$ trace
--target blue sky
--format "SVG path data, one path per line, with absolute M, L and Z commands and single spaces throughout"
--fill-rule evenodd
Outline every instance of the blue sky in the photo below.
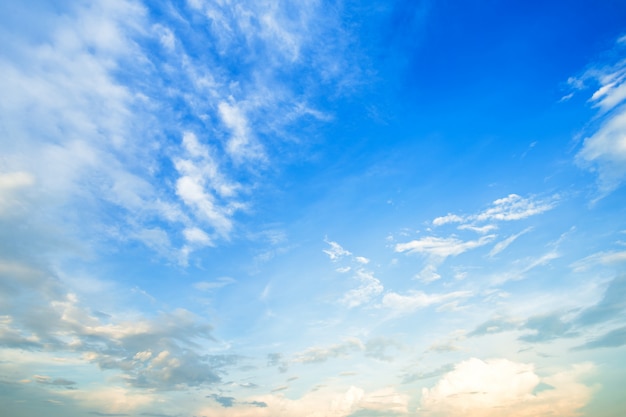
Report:
M 142 1 L 128 0 L 49 2 L 2 2 L 0 12 L 0 405 L 10 416 L 284 416 L 370 417 L 374 416 L 471 417 L 547 415 L 617 417 L 626 409 L 626 267 L 626 6 L 622 2 L 393 1 Z

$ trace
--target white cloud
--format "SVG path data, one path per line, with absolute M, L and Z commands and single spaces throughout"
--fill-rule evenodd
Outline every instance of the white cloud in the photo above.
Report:
M 504 282 L 524 279 L 527 273 L 536 268 L 547 265 L 553 260 L 557 259 L 561 256 L 555 247 L 539 257 L 531 257 L 516 261 L 516 264 L 522 264 L 521 268 L 517 265 L 505 272 L 497 275 L 492 282 L 495 284 L 500 284 Z
M 362 264 L 367 264 L 371 261 L 369 259 L 364 257 L 358 256 L 354 258 L 356 261 Z
M 262 147 L 253 136 L 246 117 L 241 108 L 237 105 L 221 102 L 218 107 L 220 116 L 223 122 L 231 131 L 231 137 L 227 140 L 226 149 L 231 158 L 238 164 L 247 160 L 261 160 L 265 159 Z
M 555 205 L 556 196 L 550 199 L 543 200 L 531 198 L 525 198 L 515 194 L 511 194 L 506 197 L 495 200 L 490 207 L 480 213 L 462 216 L 454 214 L 449 214 L 445 216 L 433 219 L 433 225 L 438 226 L 450 223 L 462 223 L 458 228 L 462 230 L 468 229 L 480 233 L 484 233 L 496 229 L 496 225 L 490 224 L 479 226 L 474 223 L 502 221 L 514 221 L 524 219 L 528 217 L 540 214 L 553 208 Z
M 301 416 L 316 417 L 346 417 L 362 413 L 367 416 L 371 412 L 377 415 L 381 413 L 407 415 L 410 398 L 406 393 L 401 393 L 390 387 L 368 392 L 362 388 L 354 386 L 344 387 L 335 387 L 321 386 L 317 389 L 312 390 L 299 397 L 295 398 L 278 393 L 273 393 L 248 397 L 237 406 L 226 408 L 209 408 L 205 406 L 193 414 L 220 417 L 297 417 Z M 263 404 L 262 407 L 253 407 L 252 404 Z
M 420 415 L 432 417 L 442 417 L 462 415 L 469 417 L 498 417 L 504 415 L 514 417 L 548 415 L 556 415 L 566 417 L 578 416 L 580 408 L 586 405 L 591 398 L 592 390 L 580 381 L 593 367 L 589 364 L 576 365 L 570 370 L 542 378 L 536 374 L 533 365 L 513 362 L 505 359 L 482 360 L 473 358 L 458 364 L 454 370 L 444 375 L 433 388 L 423 388 Z M 545 384 L 545 389 L 537 392 L 540 383 Z
M 202 230 L 196 227 L 187 228 L 182 231 L 187 242 L 198 245 L 203 246 L 208 246 L 213 244 L 209 236 Z
M 475 216 L 476 221 L 487 221 L 491 220 L 508 221 L 519 220 L 548 211 L 554 207 L 554 201 L 548 200 L 537 200 L 524 198 L 516 194 L 511 194 L 508 196 L 494 201 L 492 207 Z
M 457 256 L 467 251 L 484 245 L 492 241 L 496 235 L 488 235 L 473 241 L 463 241 L 454 237 L 444 238 L 434 237 L 430 236 L 404 243 L 395 244 L 395 252 L 422 253 L 439 258 L 444 259 L 450 256 Z
M 176 183 L 176 194 L 183 200 L 185 204 L 193 208 L 200 217 L 209 222 L 209 224 L 215 228 L 217 232 L 223 236 L 227 236 L 232 228 L 232 221 L 228 216 L 230 210 L 218 207 L 213 196 L 205 191 L 202 181 L 200 179 L 189 176 L 181 176 Z
M 605 194 L 612 191 L 620 185 L 626 177 L 626 108 L 620 108 L 606 119 L 598 130 L 584 140 L 583 146 L 576 156 L 576 160 L 579 165 L 590 170 L 597 172 L 598 176 L 600 191 Z M 624 90 L 626 90 L 626 84 L 624 84 Z
M 422 270 L 416 277 L 416 279 L 418 279 L 422 281 L 422 282 L 429 283 L 437 280 L 441 278 L 441 275 L 437 273 L 436 266 L 432 264 L 430 264 L 425 267 Z
M 351 255 L 351 252 L 346 250 L 340 245 L 337 242 L 325 240 L 326 243 L 330 245 L 330 249 L 324 249 L 323 252 L 327 254 L 332 261 L 336 261 L 342 258 L 342 257 Z
M 512 243 L 518 238 L 524 234 L 525 234 L 532 230 L 532 227 L 529 227 L 518 233 L 510 236 L 507 238 L 497 243 L 489 253 L 487 256 L 492 257 L 496 255 L 504 250 Z
M 615 265 L 626 262 L 626 251 L 604 251 L 600 252 L 597 252 L 571 264 L 570 267 L 576 272 L 583 272 L 597 265 Z
M 236 283 L 235 279 L 228 277 L 222 277 L 214 281 L 207 281 L 197 282 L 193 284 L 193 287 L 201 291 L 207 291 L 220 288 Z
M 350 290 L 344 294 L 340 301 L 341 303 L 346 305 L 350 308 L 356 307 L 367 303 L 382 292 L 384 288 L 380 281 L 374 277 L 373 273 L 365 270 L 357 270 L 355 276 L 361 283 L 361 284 L 358 288 Z
M 434 224 L 432 225 L 438 226 L 450 223 L 460 223 L 464 221 L 464 218 L 460 216 L 453 214 L 448 214 L 448 215 L 440 217 L 435 218 L 432 223 Z
M 579 83 L 591 82 L 599 86 L 590 99 L 594 106 L 599 108 L 599 119 L 598 128 L 585 138 L 581 148 L 576 156 L 576 162 L 582 167 L 597 173 L 599 189 L 601 196 L 611 192 L 622 184 L 626 177 L 626 61 L 621 61 L 602 64 L 595 63 L 579 79 Z M 618 40 L 613 56 L 623 56 L 623 42 Z
M 471 230 L 477 233 L 482 234 L 488 233 L 490 232 L 498 229 L 498 226 L 494 225 L 495 224 L 490 224 L 482 226 L 477 226 L 468 224 L 465 224 L 458 226 L 459 231 L 460 230 Z
M 310 348 L 301 353 L 296 355 L 294 362 L 303 363 L 316 363 L 325 362 L 330 359 L 348 356 L 354 352 L 359 352 L 365 350 L 365 345 L 357 338 L 350 338 L 342 343 L 329 346 L 330 347 L 316 347 Z
M 405 296 L 394 292 L 390 292 L 384 295 L 382 301 L 382 306 L 392 310 L 397 313 L 403 314 L 407 314 L 419 309 L 424 308 L 450 300 L 471 297 L 472 293 L 468 291 L 459 291 L 442 294 L 428 294 L 421 291 L 411 290 Z
M 19 207 L 21 203 L 20 192 L 24 189 L 32 187 L 35 183 L 35 177 L 30 173 L 23 171 L 18 171 L 16 172 L 0 173 L 0 216 L 2 215 L 11 213 L 16 206 Z

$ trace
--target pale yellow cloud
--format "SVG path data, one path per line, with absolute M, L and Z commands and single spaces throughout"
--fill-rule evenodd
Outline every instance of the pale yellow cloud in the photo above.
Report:
M 467 417 L 530 417 L 549 416 L 572 417 L 581 415 L 579 410 L 589 402 L 593 389 L 580 382 L 580 378 L 594 367 L 590 364 L 575 365 L 569 370 L 542 378 L 536 374 L 533 365 L 513 362 L 505 359 L 493 359 L 485 361 L 473 358 L 458 364 L 453 371 L 446 374 L 430 389 L 424 388 L 422 392 L 422 403 L 419 412 L 420 416 L 437 417 L 462 416 Z

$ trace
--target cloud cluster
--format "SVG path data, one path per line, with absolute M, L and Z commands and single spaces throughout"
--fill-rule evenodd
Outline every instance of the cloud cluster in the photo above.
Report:
M 218 417 L 227 416 L 238 417 L 268 416 L 286 417 L 309 416 L 346 417 L 357 415 L 378 415 L 382 413 L 386 415 L 404 415 L 408 414 L 409 395 L 398 392 L 392 388 L 384 388 L 380 390 L 368 392 L 361 388 L 354 386 L 337 388 L 321 387 L 316 390 L 312 390 L 297 398 L 290 398 L 279 393 L 251 397 L 240 403 L 227 408 L 203 408 L 198 411 L 196 415 L 210 415 Z M 264 404 L 263 408 L 254 404 Z
M 350 42 L 340 24 L 315 1 L 300 2 L 287 12 L 266 2 L 195 2 L 155 5 L 161 12 L 152 14 L 139 0 L 115 0 L 59 5 L 54 11 L 47 7 L 31 8 L 29 17 L 46 24 L 41 32 L 26 21 L 13 25 L 14 30 L 6 33 L 12 46 L 0 54 L 0 85 L 4 98 L 0 104 L 4 133 L 0 139 L 4 157 L 0 173 L 0 216 L 18 211 L 31 218 L 53 218 L 68 229 L 80 231 L 80 239 L 93 242 L 105 240 L 138 241 L 168 260 L 185 265 L 191 252 L 231 237 L 236 229 L 238 215 L 255 200 L 251 191 L 264 181 L 262 175 L 307 141 L 297 136 L 296 127 L 304 120 L 328 120 L 327 114 L 308 105 L 311 98 L 357 74 L 344 69 L 354 66 L 355 53 L 343 53 Z M 289 83 L 285 73 L 297 73 L 311 82 L 305 91 Z M 322 48 L 314 39 L 336 39 Z M 65 215 L 68 207 L 77 207 L 73 217 Z M 325 63 L 336 63 L 332 72 Z M 279 151 L 282 159 L 273 158 Z
M 398 243 L 393 247 L 396 253 L 420 254 L 424 256 L 427 262 L 422 269 L 415 277 L 423 282 L 428 283 L 441 279 L 441 275 L 437 272 L 437 268 L 448 259 L 490 244 L 496 240 L 497 235 L 488 233 L 498 229 L 498 222 L 509 222 L 522 220 L 542 213 L 552 209 L 556 204 L 557 197 L 539 199 L 531 197 L 525 198 L 515 194 L 511 194 L 506 197 L 495 200 L 490 207 L 476 214 L 460 215 L 451 213 L 435 218 L 432 222 L 432 226 L 439 227 L 450 224 L 458 224 L 457 229 L 463 231 L 468 230 L 483 235 L 476 239 L 463 239 L 454 234 L 447 237 L 429 235 L 407 242 Z M 487 256 L 494 257 L 503 251 L 521 236 L 531 231 L 532 227 L 527 228 L 496 243 Z
M 585 343 L 574 345 L 573 350 L 579 350 L 618 347 L 626 345 L 626 333 L 623 326 L 623 320 L 626 316 L 626 275 L 619 275 L 610 281 L 606 288 L 602 297 L 594 304 L 578 310 L 574 313 L 570 311 L 553 311 L 546 313 L 534 315 L 524 319 L 501 316 L 496 316 L 484 322 L 467 334 L 471 337 L 481 336 L 515 330 L 522 332 L 518 340 L 530 343 L 545 343 L 564 338 L 578 340 L 582 337 L 586 339 Z
M 593 369 L 591 364 L 574 365 L 571 370 L 544 377 L 537 375 L 532 365 L 513 362 L 505 359 L 497 359 L 483 360 L 472 358 L 456 365 L 454 369 L 443 376 L 433 388 L 423 388 L 421 406 L 419 410 L 420 415 L 438 417 L 457 415 L 472 417 L 494 417 L 504 415 L 518 417 L 536 415 L 578 416 L 580 409 L 591 399 L 592 389 L 581 382 L 582 377 Z
M 0 347 L 33 351 L 60 352 L 74 357 L 84 364 L 93 363 L 103 370 L 114 370 L 130 386 L 168 390 L 177 389 L 181 387 L 215 383 L 221 380 L 220 371 L 238 362 L 236 356 L 203 354 L 203 347 L 214 342 L 211 326 L 187 310 L 181 309 L 161 313 L 153 318 L 126 318 L 120 314 L 112 315 L 96 312 L 83 305 L 77 295 L 68 292 L 65 286 L 51 273 L 16 263 L 0 260 L 0 297 L 5 307 L 0 322 Z M 63 379 L 38 378 L 38 383 L 56 385 L 75 385 Z

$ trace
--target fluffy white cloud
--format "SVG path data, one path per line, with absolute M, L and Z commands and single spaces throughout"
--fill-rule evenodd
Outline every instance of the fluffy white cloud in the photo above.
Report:
M 505 359 L 482 360 L 473 358 L 458 364 L 454 370 L 444 375 L 433 388 L 423 388 L 420 415 L 432 417 L 443 417 L 463 415 L 469 417 L 498 417 L 504 415 L 515 417 L 554 415 L 566 417 L 579 415 L 579 410 L 591 399 L 592 389 L 580 382 L 581 378 L 593 368 L 591 364 L 576 365 L 570 370 L 542 378 L 536 374 L 533 365 L 513 362 Z

